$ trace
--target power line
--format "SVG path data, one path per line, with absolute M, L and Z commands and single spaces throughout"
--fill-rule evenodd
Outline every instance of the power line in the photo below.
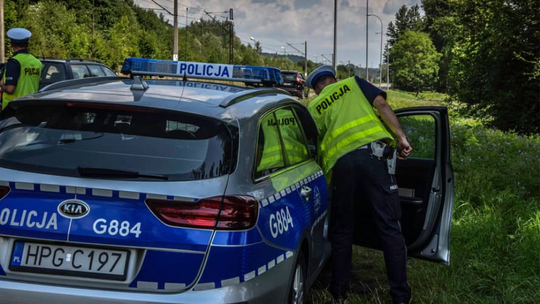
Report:
M 172 13 L 163 6 L 156 1 L 154 0 L 151 1 L 160 7 L 164 10 L 171 15 L 175 16 L 174 15 L 174 13 Z
M 191 9 L 200 10 L 198 11 L 203 11 L 203 9 L 197 7 L 193 7 L 180 3 L 177 4 L 187 8 Z M 167 1 L 172 3 L 175 1 L 173 0 L 167 0 Z
M 305 53 L 299 50 L 291 44 L 287 42 L 285 43 L 287 44 L 300 53 L 300 54 L 305 55 Z
M 153 1 L 149 0 L 138 0 L 141 1 L 146 2 L 151 4 L 155 4 Z M 142 8 L 149 9 L 147 8 L 140 6 Z

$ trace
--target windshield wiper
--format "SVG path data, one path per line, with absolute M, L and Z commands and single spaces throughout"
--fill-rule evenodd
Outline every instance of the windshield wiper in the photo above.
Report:
M 88 177 L 93 177 L 97 178 L 101 177 L 108 178 L 106 177 L 113 178 L 147 178 L 167 180 L 169 179 L 168 175 L 141 174 L 136 171 L 124 170 L 104 168 L 84 167 L 77 167 L 78 172 L 81 176 Z

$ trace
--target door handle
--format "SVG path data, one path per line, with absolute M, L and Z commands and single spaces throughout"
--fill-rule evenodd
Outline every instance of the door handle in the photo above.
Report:
M 312 189 L 309 187 L 305 185 L 303 186 L 302 186 L 301 190 L 301 194 L 304 198 L 308 199 L 310 196 L 312 192 Z

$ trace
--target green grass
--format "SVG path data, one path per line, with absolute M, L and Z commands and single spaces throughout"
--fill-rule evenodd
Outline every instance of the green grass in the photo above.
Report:
M 413 259 L 409 260 L 408 268 L 409 282 L 413 291 L 413 303 L 540 303 L 540 136 L 523 136 L 510 132 L 502 132 L 484 127 L 482 123 L 461 114 L 461 104 L 449 103 L 445 95 L 434 93 L 421 93 L 417 98 L 414 93 L 388 91 L 388 102 L 395 109 L 403 107 L 437 105 L 448 106 L 451 124 L 451 154 L 455 177 L 455 198 L 451 238 L 451 266 L 444 266 Z M 375 250 L 355 248 L 353 259 L 354 273 L 351 281 L 353 292 L 347 303 L 391 303 L 382 254 Z M 331 299 L 327 290 L 329 272 L 323 272 L 307 297 L 313 303 L 325 303 Z

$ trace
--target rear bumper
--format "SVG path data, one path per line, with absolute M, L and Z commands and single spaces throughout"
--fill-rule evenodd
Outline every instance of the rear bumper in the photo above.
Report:
M 68 287 L 59 287 L 51 285 L 9 281 L 0 279 L 0 297 L 2 303 L 9 304 L 24 304 L 28 303 L 53 304 L 93 304 L 98 303 L 102 304 L 139 303 L 213 303 L 287 303 L 289 281 L 283 278 L 288 278 L 294 265 L 294 259 L 287 259 L 269 271 L 246 282 L 221 288 L 205 290 L 192 290 L 176 294 L 132 292 Z

